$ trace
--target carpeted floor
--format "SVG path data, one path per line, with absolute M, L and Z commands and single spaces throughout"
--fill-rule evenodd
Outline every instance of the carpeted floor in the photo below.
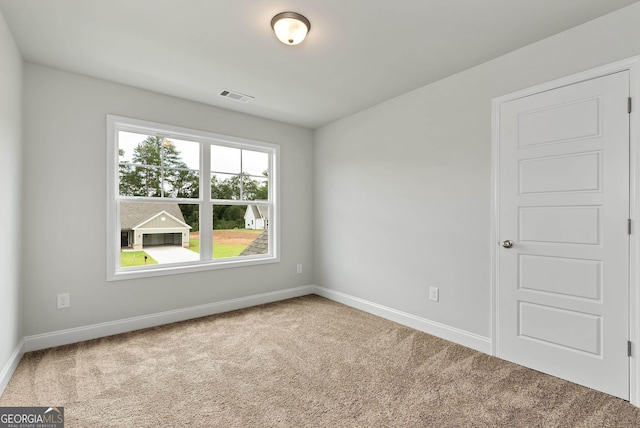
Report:
M 314 295 L 262 306 L 26 354 L 0 400 L 0 406 L 65 406 L 66 427 L 147 427 L 170 426 L 209 427 L 619 427 L 640 427 L 640 410 L 622 400 L 500 360 Z

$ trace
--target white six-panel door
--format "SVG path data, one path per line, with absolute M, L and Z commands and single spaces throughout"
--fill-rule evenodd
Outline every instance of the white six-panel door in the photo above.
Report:
M 626 107 L 629 94 L 629 72 L 625 71 L 505 102 L 500 105 L 499 118 L 498 205 L 497 298 L 496 353 L 500 357 L 625 399 L 629 399 L 629 359 L 627 355 L 629 279 L 629 237 L 627 227 L 629 212 L 629 115 Z

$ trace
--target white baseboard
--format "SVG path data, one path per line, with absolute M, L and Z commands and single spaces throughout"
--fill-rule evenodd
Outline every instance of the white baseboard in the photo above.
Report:
M 25 351 L 24 341 L 22 338 L 9 358 L 7 362 L 0 372 L 0 396 L 1 396 L 9 382 L 19 363 Z
M 314 285 L 305 286 L 206 304 L 191 307 L 74 328 L 24 337 L 18 350 L 0 374 L 3 376 L 14 371 L 23 353 L 137 330 L 235 310 L 311 294 L 316 294 L 329 299 L 433 335 L 491 355 L 491 339 L 481 336 L 368 301 L 336 291 Z M 0 386 L 3 386 L 4 376 L 0 378 Z M 10 378 L 9 374 L 6 381 Z
M 113 321 L 29 336 L 24 337 L 24 351 L 27 352 L 59 346 L 63 345 L 132 331 L 201 317 L 297 297 L 314 293 L 316 286 L 303 286 L 294 288 L 206 304 L 191 307 Z
M 492 351 L 492 343 L 490 338 L 485 337 L 433 321 L 387 307 L 336 291 L 315 285 L 314 293 L 329 299 L 364 311 L 415 329 L 441 338 L 476 350 L 490 355 Z

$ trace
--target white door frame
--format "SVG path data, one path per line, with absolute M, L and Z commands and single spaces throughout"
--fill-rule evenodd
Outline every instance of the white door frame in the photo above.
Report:
M 634 103 L 630 119 L 630 217 L 632 221 L 632 233 L 630 237 L 629 308 L 629 337 L 632 343 L 632 355 L 630 359 L 630 403 L 640 408 L 640 236 L 640 55 L 631 58 L 606 65 L 492 99 L 492 166 L 491 177 L 492 181 L 491 230 L 491 287 L 492 291 L 491 302 L 491 314 L 492 355 L 497 355 L 498 343 L 497 328 L 499 316 L 498 307 L 498 283 L 499 261 L 498 257 L 499 241 L 499 205 L 500 201 L 499 186 L 499 107 L 503 103 L 527 96 L 625 70 L 629 70 L 630 80 L 630 95 Z

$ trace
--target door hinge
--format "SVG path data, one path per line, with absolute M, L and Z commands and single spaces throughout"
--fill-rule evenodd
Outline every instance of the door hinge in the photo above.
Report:
M 628 235 L 631 235 L 632 233 L 632 223 L 631 219 L 628 219 L 627 224 L 627 229 Z
M 633 342 L 629 341 L 627 343 L 627 354 L 630 358 L 632 355 L 632 343 Z
M 628 109 L 628 113 L 631 113 L 632 111 L 632 98 L 630 97 L 628 97 L 628 101 L 627 105 Z

